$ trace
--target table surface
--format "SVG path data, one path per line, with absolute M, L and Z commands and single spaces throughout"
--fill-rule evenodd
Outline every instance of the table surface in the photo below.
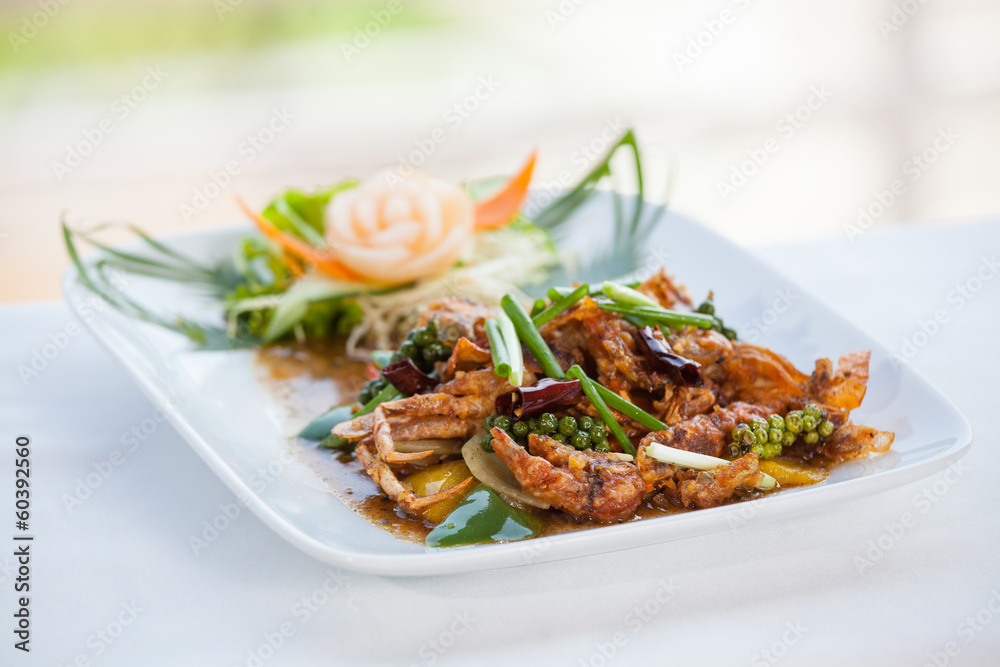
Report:
M 70 310 L 57 303 L 0 308 L 3 337 L 0 412 L 4 443 L 29 433 L 33 447 L 32 653 L 24 656 L 7 642 L 0 650 L 4 665 L 451 665 L 721 665 L 746 664 L 985 665 L 1000 658 L 1000 492 L 991 474 L 1000 466 L 996 432 L 986 426 L 995 409 L 1000 307 L 1000 221 L 965 225 L 899 228 L 846 240 L 769 247 L 757 250 L 768 262 L 900 354 L 950 398 L 971 422 L 977 437 L 958 478 L 943 474 L 817 514 L 618 553 L 459 576 L 387 578 L 334 570 L 287 545 L 239 503 L 169 425 L 157 421 L 153 407 L 89 335 L 73 336 L 38 376 L 23 381 L 16 369 L 72 322 Z M 6 548 L 0 558 L 1 616 L 13 613 L 14 558 Z M 947 316 L 931 337 L 916 335 L 940 310 Z M 13 478 L 13 452 L 0 459 L 5 490 Z M 13 514 L 13 492 L 2 492 L 2 516 Z M 915 517 L 909 526 L 899 524 L 907 512 Z

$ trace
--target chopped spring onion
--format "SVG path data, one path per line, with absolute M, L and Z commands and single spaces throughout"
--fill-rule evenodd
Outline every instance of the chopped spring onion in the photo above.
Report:
M 673 311 L 661 308 L 655 308 L 642 306 L 626 305 L 615 303 L 599 303 L 600 307 L 608 311 L 617 313 L 671 326 L 680 326 L 691 325 L 706 329 L 713 328 L 716 324 L 715 317 L 697 313 Z
M 569 308 L 589 293 L 590 287 L 586 284 L 582 284 L 566 295 L 561 297 L 553 302 L 550 306 L 532 318 L 533 323 L 537 328 L 542 326 Z
M 660 303 L 635 289 L 615 283 L 604 281 L 602 288 L 603 294 L 614 301 L 623 304 L 643 307 L 662 308 Z
M 724 459 L 673 448 L 654 442 L 647 446 L 645 451 L 646 455 L 658 461 L 696 470 L 711 470 L 732 463 Z M 762 478 L 755 487 L 762 490 L 769 490 L 775 488 L 777 480 L 761 471 Z
M 595 382 L 593 383 L 598 393 L 608 406 L 617 410 L 623 414 L 653 431 L 657 431 L 666 429 L 667 425 L 652 415 L 644 411 L 614 392 Z
M 512 370 L 512 366 L 508 349 L 496 319 L 488 319 L 485 324 L 485 328 L 490 347 L 490 351 L 494 367 L 494 373 L 499 377 L 510 377 Z
M 501 306 L 510 319 L 518 339 L 526 345 L 529 351 L 533 354 L 547 376 L 557 379 L 564 379 L 564 373 L 560 365 L 524 309 L 511 295 L 507 294 L 501 299 Z
M 509 379 L 510 384 L 515 387 L 519 387 L 523 384 L 524 368 L 521 344 L 511 320 L 506 313 L 500 312 L 497 317 L 499 329 L 507 354 L 511 368 Z
M 575 288 L 567 287 L 553 287 L 548 290 L 548 296 L 551 301 L 556 301 L 568 295 L 573 292 Z M 603 294 L 601 286 L 597 286 L 587 290 L 587 296 L 593 297 L 597 297 Z
M 629 454 L 635 455 L 636 451 L 630 440 L 606 405 L 597 388 L 599 385 L 588 377 L 578 365 L 574 365 L 566 372 L 567 376 L 580 381 L 581 388 L 605 423 L 609 430 L 616 438 L 624 451 Z

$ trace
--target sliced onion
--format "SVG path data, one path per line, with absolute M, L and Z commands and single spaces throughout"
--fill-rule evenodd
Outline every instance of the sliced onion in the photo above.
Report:
M 403 453 L 416 453 L 426 451 L 432 451 L 438 455 L 450 455 L 459 453 L 462 445 L 462 440 L 459 438 L 450 438 L 446 439 L 427 439 L 401 442 L 399 441 L 394 442 L 396 451 Z
M 480 444 L 483 435 L 481 431 L 467 441 L 462 448 L 462 455 L 472 474 L 482 483 L 491 488 L 507 501 L 543 509 L 550 508 L 549 503 L 532 495 L 523 489 L 517 481 L 513 474 L 495 453 L 485 451 Z

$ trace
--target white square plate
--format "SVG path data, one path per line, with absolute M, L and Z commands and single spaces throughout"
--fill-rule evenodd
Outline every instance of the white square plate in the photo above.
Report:
M 897 433 L 895 443 L 889 453 L 841 466 L 822 484 L 780 492 L 761 500 L 580 531 L 517 543 L 436 549 L 400 540 L 356 514 L 332 494 L 308 457 L 289 456 L 291 437 L 303 423 L 302 415 L 293 418 L 258 380 L 259 371 L 251 350 L 195 351 L 184 337 L 107 309 L 93 308 L 94 296 L 79 280 L 74 268 L 64 278 L 64 291 L 74 312 L 89 312 L 84 322 L 209 466 L 274 531 L 313 557 L 345 568 L 388 575 L 427 575 L 522 565 L 619 550 L 730 529 L 751 511 L 755 521 L 822 510 L 830 505 L 899 486 L 941 470 L 966 452 L 972 440 L 971 426 L 953 405 L 909 366 L 895 363 L 883 347 L 750 254 L 695 222 L 673 214 L 665 217 L 646 247 L 650 264 L 663 264 L 699 299 L 712 288 L 717 306 L 727 325 L 790 358 L 800 368 L 810 373 L 815 359 L 866 349 L 872 350 L 870 379 L 863 406 L 851 414 L 854 421 Z M 130 298 L 168 314 L 182 313 L 204 322 L 220 311 L 195 290 L 135 277 L 122 287 Z M 192 257 L 213 260 L 226 256 L 245 229 L 174 236 L 167 244 Z M 607 236 L 608 209 L 597 198 L 576 214 L 569 243 L 602 248 L 601 235 Z

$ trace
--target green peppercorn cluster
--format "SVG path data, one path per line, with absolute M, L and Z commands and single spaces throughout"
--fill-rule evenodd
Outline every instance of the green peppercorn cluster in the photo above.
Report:
M 537 417 L 512 423 L 508 416 L 488 416 L 484 422 L 486 433 L 481 441 L 482 448 L 492 452 L 492 437 L 490 430 L 496 427 L 509 433 L 514 440 L 523 447 L 527 447 L 528 436 L 532 433 L 546 435 L 564 444 L 569 444 L 579 450 L 592 449 L 599 452 L 610 452 L 610 447 L 607 438 L 607 429 L 603 422 L 587 416 L 577 418 L 570 416 L 559 417 L 553 413 L 545 413 Z
M 730 452 L 735 458 L 751 452 L 755 453 L 762 459 L 771 459 L 781 454 L 783 447 L 792 446 L 800 436 L 807 444 L 816 444 L 822 438 L 830 437 L 834 430 L 834 423 L 827 418 L 827 413 L 814 404 L 809 404 L 802 410 L 791 411 L 784 417 L 778 414 L 771 414 L 768 418 L 756 417 L 748 424 L 738 424 L 731 432 Z
M 420 370 L 429 374 L 433 369 L 435 362 L 447 360 L 451 354 L 451 348 L 441 339 L 435 321 L 431 320 L 425 327 L 412 330 L 396 352 L 390 357 L 390 363 L 394 363 L 405 358 L 410 358 Z M 359 403 L 364 405 L 386 387 L 387 381 L 380 376 L 365 384 L 359 395 Z

